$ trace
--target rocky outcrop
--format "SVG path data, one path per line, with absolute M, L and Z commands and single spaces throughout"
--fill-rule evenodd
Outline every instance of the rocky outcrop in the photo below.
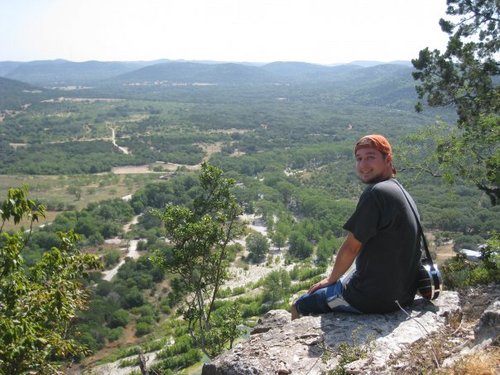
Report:
M 492 303 L 484 312 L 474 330 L 475 336 L 475 340 L 476 344 L 482 344 L 486 341 L 500 343 L 500 336 L 499 338 L 500 330 L 500 301 L 497 300 Z
M 336 368 L 343 359 L 342 348 L 359 348 L 358 358 L 345 367 L 348 373 L 373 374 L 390 374 L 396 368 L 402 366 L 393 360 L 418 341 L 444 329 L 450 320 L 460 319 L 461 311 L 458 294 L 454 292 L 443 292 L 436 301 L 431 302 L 418 298 L 410 309 L 389 314 L 372 314 L 360 315 L 341 313 L 333 313 L 312 317 L 306 317 L 291 321 L 289 312 L 282 310 L 273 310 L 263 316 L 247 341 L 241 343 L 212 361 L 204 365 L 202 375 L 290 374 L 325 374 Z M 490 308 L 482 328 L 476 329 L 482 333 L 479 341 L 498 336 L 498 304 Z

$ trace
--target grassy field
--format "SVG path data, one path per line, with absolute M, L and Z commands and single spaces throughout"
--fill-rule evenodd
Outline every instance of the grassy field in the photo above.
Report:
M 81 210 L 91 203 L 116 198 L 122 198 L 135 192 L 147 183 L 158 178 L 158 174 L 122 174 L 118 175 L 110 173 L 105 174 L 70 176 L 37 176 L 15 175 L 0 175 L 0 196 L 2 201 L 6 198 L 8 189 L 25 185 L 29 186 L 29 195 L 31 199 L 37 199 L 49 207 L 46 217 L 35 224 L 37 226 L 53 221 L 58 212 L 69 209 Z M 13 223 L 9 223 L 5 225 L 6 230 L 13 226 Z M 22 224 L 26 226 L 27 222 Z

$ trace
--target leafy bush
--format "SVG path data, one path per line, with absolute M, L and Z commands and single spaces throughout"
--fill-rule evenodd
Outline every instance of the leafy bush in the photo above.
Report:
M 121 253 L 120 252 L 120 251 L 116 249 L 112 249 L 112 250 L 107 251 L 105 255 L 103 256 L 103 260 L 105 267 L 106 268 L 110 268 L 117 264 L 119 262 Z
M 290 272 L 290 276 L 292 280 L 302 281 L 307 280 L 324 273 L 325 271 L 325 267 L 319 267 L 313 268 L 296 265 Z
M 167 315 L 170 314 L 172 310 L 170 306 L 166 304 L 162 304 L 160 307 L 162 313 L 167 314 Z
M 127 358 L 120 361 L 118 366 L 119 368 L 130 367 L 134 367 L 138 366 L 140 362 L 138 356 L 131 358 Z
M 108 339 L 110 342 L 118 340 L 122 335 L 124 330 L 122 327 L 117 327 L 113 329 L 111 329 L 109 330 Z
M 157 359 L 163 359 L 171 357 L 187 352 L 192 349 L 193 345 L 192 339 L 190 335 L 185 334 L 177 337 L 174 344 L 169 346 L 162 350 L 157 353 Z
M 145 315 L 143 316 L 142 316 L 137 319 L 137 323 L 146 323 L 150 325 L 152 325 L 153 324 L 155 320 L 154 316 L 150 315 Z
M 129 314 L 126 310 L 122 309 L 118 309 L 120 310 L 117 310 L 113 313 L 109 323 L 109 327 L 112 328 L 120 327 L 124 327 L 128 324 L 129 320 Z
M 144 304 L 145 300 L 143 295 L 137 288 L 133 288 L 130 292 L 126 294 L 124 299 L 125 305 L 124 307 L 128 308 L 141 306 Z
M 263 290 L 263 300 L 266 304 L 270 305 L 270 308 L 278 308 L 279 304 L 283 303 L 291 285 L 291 280 L 288 272 L 282 270 L 280 271 L 273 271 L 265 277 L 264 281 Z
M 241 295 L 245 293 L 246 292 L 246 288 L 243 286 L 239 286 L 241 287 L 237 287 L 233 288 L 232 293 L 233 296 Z
M 27 219 L 31 225 L 40 218 L 44 217 L 45 207 L 37 202 L 28 198 L 28 188 L 9 188 L 6 200 L 0 203 L 0 343 L 0 373 L 13 374 L 48 372 L 55 372 L 56 362 L 70 355 L 78 356 L 84 352 L 84 348 L 72 338 L 68 337 L 68 326 L 75 317 L 76 311 L 86 306 L 86 289 L 82 282 L 88 271 L 101 267 L 96 256 L 80 252 L 76 245 L 79 238 L 74 232 L 59 233 L 60 244 L 44 252 L 40 259 L 31 267 L 25 265 L 23 250 L 30 237 L 31 229 L 28 234 L 21 228 L 14 234 L 2 231 L 6 222 L 12 220 L 15 226 L 23 219 Z M 89 335 L 88 340 L 89 344 L 98 346 L 95 339 Z
M 242 315 L 245 319 L 246 318 L 254 316 L 259 316 L 261 312 L 262 302 L 260 301 L 255 301 L 249 304 L 242 304 Z
M 267 253 L 269 252 L 269 243 L 267 237 L 266 237 L 260 233 L 256 232 L 248 235 L 246 239 L 246 247 L 249 252 L 248 259 L 252 262 L 256 263 L 260 263 L 264 261 Z
M 296 232 L 292 232 L 289 238 L 289 250 L 288 254 L 293 257 L 300 259 L 305 259 L 312 255 L 313 251 L 313 246 L 309 240 L 301 233 Z
M 152 327 L 151 324 L 144 322 L 138 322 L 136 326 L 136 331 L 135 335 L 139 337 L 142 336 L 143 336 L 151 332 L 152 331 Z
M 105 280 L 100 280 L 97 284 L 97 286 L 95 290 L 95 293 L 100 296 L 103 297 L 107 296 L 110 293 L 112 289 L 112 285 L 109 281 Z
M 473 263 L 468 261 L 460 254 L 449 260 L 442 266 L 443 279 L 445 286 L 449 289 L 455 289 L 465 287 L 491 283 L 500 281 L 500 237 L 498 233 L 494 233 L 491 239 L 487 241 L 487 245 L 481 249 L 482 255 L 480 263 Z
M 162 360 L 157 364 L 151 366 L 151 371 L 156 371 L 160 373 L 165 374 L 164 370 L 175 370 L 181 368 L 185 368 L 194 364 L 200 361 L 202 357 L 201 351 L 197 349 L 189 349 L 186 353 L 178 354 L 174 356 L 166 358 Z

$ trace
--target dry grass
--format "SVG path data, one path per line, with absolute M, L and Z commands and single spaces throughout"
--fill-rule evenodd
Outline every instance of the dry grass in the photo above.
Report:
M 20 228 L 25 229 L 29 229 L 30 224 L 29 220 L 25 219 L 23 219 L 19 224 L 15 225 L 14 222 L 10 221 L 5 222 L 3 229 L 7 231 L 12 230 L 16 230 Z M 51 222 L 53 222 L 58 213 L 59 212 L 49 211 L 45 213 L 45 218 L 40 218 L 39 222 L 34 222 L 33 224 L 33 228 L 36 228 Z
M 0 175 L 0 202 L 6 198 L 8 189 L 14 187 L 19 187 L 23 185 L 28 185 L 29 189 L 29 197 L 40 201 L 46 205 L 49 203 L 53 204 L 58 203 L 62 204 L 65 209 L 71 209 L 80 210 L 88 206 L 89 203 L 97 202 L 109 199 L 120 198 L 133 193 L 150 181 L 158 176 L 143 175 L 137 176 L 118 175 L 108 174 L 70 176 L 50 176 L 36 175 L 32 176 L 22 175 Z M 35 227 L 54 220 L 58 212 L 54 211 L 47 211 L 46 215 L 46 219 L 34 224 Z M 78 199 L 69 188 L 71 186 L 80 188 L 80 195 Z M 7 223 L 4 229 L 13 227 L 13 223 Z M 25 227 L 29 225 L 28 221 L 20 223 Z
M 455 363 L 454 367 L 447 370 L 447 374 L 454 375 L 467 375 L 471 374 L 480 375 L 494 375 L 500 373 L 500 347 L 491 347 L 481 353 L 477 353 L 466 356 Z
M 500 349 L 498 342 L 483 349 L 469 354 L 463 354 L 465 349 L 473 346 L 474 329 L 480 316 L 489 305 L 499 298 L 496 285 L 492 285 L 469 289 L 460 290 L 461 312 L 447 316 L 445 329 L 431 334 L 428 338 L 419 340 L 398 356 L 391 359 L 388 364 L 393 370 L 392 374 L 401 375 L 405 374 L 452 375 L 478 374 L 479 375 L 500 374 Z M 475 301 L 466 307 L 464 302 Z M 442 367 L 445 362 L 447 367 Z

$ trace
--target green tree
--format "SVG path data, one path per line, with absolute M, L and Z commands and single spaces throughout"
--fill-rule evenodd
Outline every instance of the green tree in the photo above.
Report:
M 137 287 L 133 287 L 124 297 L 124 304 L 126 308 L 131 308 L 141 306 L 145 303 L 145 299 L 143 294 Z
M 150 323 L 144 322 L 138 322 L 136 325 L 136 331 L 135 335 L 138 337 L 144 336 L 152 331 L 152 327 Z
M 412 76 L 420 83 L 416 88 L 420 99 L 425 99 L 428 105 L 432 107 L 453 105 L 458 116 L 456 127 L 440 125 L 427 130 L 416 139 L 421 149 L 430 146 L 433 152 L 432 156 L 427 158 L 424 166 L 434 174 L 442 175 L 452 182 L 457 176 L 473 183 L 476 187 L 488 195 L 493 206 L 500 202 L 500 89 L 498 82 L 500 67 L 497 59 L 500 46 L 499 26 L 500 22 L 500 8 L 497 0 L 447 0 L 447 14 L 451 19 L 440 19 L 440 25 L 443 31 L 450 35 L 445 53 L 427 48 L 420 51 L 418 58 L 411 61 L 416 69 Z M 418 102 L 416 108 L 419 112 L 424 107 Z
M 234 301 L 229 303 L 225 303 L 214 312 L 211 329 L 207 336 L 207 340 L 211 345 L 212 351 L 217 354 L 221 354 L 227 346 L 231 349 L 235 340 L 241 335 L 242 331 L 241 327 L 243 320 L 240 307 Z
M 289 254 L 294 257 L 301 259 L 305 259 L 312 255 L 313 251 L 313 246 L 302 233 L 298 232 L 291 232 L 289 239 Z
M 211 349 L 206 337 L 211 328 L 211 315 L 214 309 L 214 304 L 217 293 L 223 283 L 228 277 L 228 243 L 238 235 L 237 218 L 242 211 L 231 191 L 235 181 L 224 177 L 221 169 L 203 162 L 199 179 L 201 189 L 197 190 L 198 196 L 193 199 L 193 208 L 177 205 L 168 205 L 163 212 L 156 210 L 152 211 L 163 223 L 166 235 L 171 244 L 172 248 L 165 251 L 159 250 L 154 257 L 155 263 L 168 272 L 178 275 L 184 295 L 184 301 L 187 307 L 183 312 L 184 318 L 188 323 L 190 332 L 207 355 L 212 356 L 218 352 Z
M 286 220 L 282 219 L 280 219 L 275 226 L 274 230 L 271 234 L 271 238 L 273 242 L 276 247 L 281 248 L 285 246 L 286 242 L 287 239 L 291 231 L 291 227 L 290 223 Z
M 129 320 L 129 312 L 123 309 L 119 309 L 115 311 L 114 311 L 112 315 L 109 323 L 109 327 L 112 328 L 120 327 L 124 327 L 128 324 Z
M 81 199 L 82 191 L 81 187 L 74 186 L 70 186 L 67 188 L 67 192 L 70 194 L 75 195 L 76 200 L 78 201 Z
M 328 265 L 332 263 L 332 258 L 333 254 L 337 251 L 341 244 L 341 240 L 335 238 L 327 239 L 329 238 L 322 237 L 319 241 L 316 250 L 316 260 L 317 264 L 322 265 Z
M 289 273 L 285 270 L 278 271 L 273 271 L 265 278 L 263 288 L 263 299 L 265 303 L 269 304 L 271 309 L 279 307 L 284 301 L 285 297 L 289 291 L 291 283 L 291 279 Z
M 120 250 L 116 249 L 111 249 L 105 253 L 102 258 L 105 266 L 106 268 L 110 268 L 114 266 L 119 262 L 121 253 Z
M 78 236 L 73 233 L 59 233 L 61 243 L 60 247 L 53 247 L 45 252 L 40 260 L 30 267 L 24 265 L 23 250 L 30 239 L 32 224 L 43 216 L 45 208 L 34 200 L 28 199 L 28 188 L 9 188 L 6 200 L 1 204 L 0 211 L 2 223 L 0 230 L 0 374 L 43 373 L 55 373 L 57 368 L 56 362 L 68 356 L 84 353 L 85 349 L 68 336 L 70 324 L 76 316 L 77 310 L 84 308 L 87 300 L 87 294 L 81 282 L 87 271 L 100 267 L 96 256 L 82 253 L 75 247 Z M 30 221 L 30 230 L 26 233 L 21 230 L 14 234 L 3 232 L 4 224 L 12 219 L 15 224 L 19 224 L 24 217 Z
M 286 242 L 286 237 L 284 233 L 280 231 L 275 231 L 271 234 L 271 238 L 274 245 L 279 249 L 280 249 L 285 246 Z
M 269 250 L 269 243 L 267 237 L 260 233 L 256 232 L 255 233 L 251 233 L 247 236 L 246 241 L 246 246 L 249 253 L 248 259 L 254 262 L 259 263 L 264 261 Z

